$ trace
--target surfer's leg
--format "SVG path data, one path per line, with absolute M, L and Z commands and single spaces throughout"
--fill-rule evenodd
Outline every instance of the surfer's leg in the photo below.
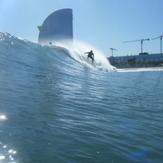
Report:
M 91 57 L 92 61 L 92 65 L 94 61 L 94 57 Z

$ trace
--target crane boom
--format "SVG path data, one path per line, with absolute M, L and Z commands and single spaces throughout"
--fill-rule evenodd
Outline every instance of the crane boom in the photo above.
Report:
M 123 43 L 138 42 L 142 43 L 141 44 L 141 53 L 143 53 L 143 45 L 144 41 L 150 41 L 150 39 L 148 38 L 144 39 L 142 39 L 129 41 L 124 41 Z

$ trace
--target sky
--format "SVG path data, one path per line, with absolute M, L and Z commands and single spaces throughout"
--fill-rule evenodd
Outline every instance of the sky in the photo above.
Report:
M 123 41 L 134 40 L 146 38 L 151 38 L 156 37 L 163 34 L 163 0 L 25 0 L 0 0 L 0 32 L 7 32 L 18 37 L 22 37 L 31 41 L 37 42 L 39 32 L 37 26 L 42 24 L 46 17 L 56 10 L 64 8 L 73 8 L 73 15 L 74 37 L 76 39 L 92 45 L 103 52 L 106 56 L 110 56 L 111 54 L 110 48 L 115 48 L 119 50 L 114 53 L 115 56 L 126 55 L 132 55 L 140 53 L 140 42 L 128 43 L 123 43 Z M 151 53 L 155 53 L 159 52 L 159 39 L 151 41 L 144 42 L 144 51 Z

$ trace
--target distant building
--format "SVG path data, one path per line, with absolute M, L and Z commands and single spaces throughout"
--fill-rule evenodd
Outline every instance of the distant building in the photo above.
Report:
M 73 41 L 73 16 L 72 9 L 62 9 L 54 12 L 46 18 L 42 25 L 37 27 L 39 28 L 39 33 L 38 42 L 42 44 L 52 44 L 56 42 L 59 42 L 63 40 L 68 40 Z

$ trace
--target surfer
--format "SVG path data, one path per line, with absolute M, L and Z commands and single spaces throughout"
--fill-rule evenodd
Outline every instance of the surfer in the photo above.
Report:
M 94 61 L 94 54 L 92 50 L 90 52 L 86 52 L 83 54 L 88 54 L 87 59 L 90 59 L 88 58 L 92 59 L 92 65 Z

